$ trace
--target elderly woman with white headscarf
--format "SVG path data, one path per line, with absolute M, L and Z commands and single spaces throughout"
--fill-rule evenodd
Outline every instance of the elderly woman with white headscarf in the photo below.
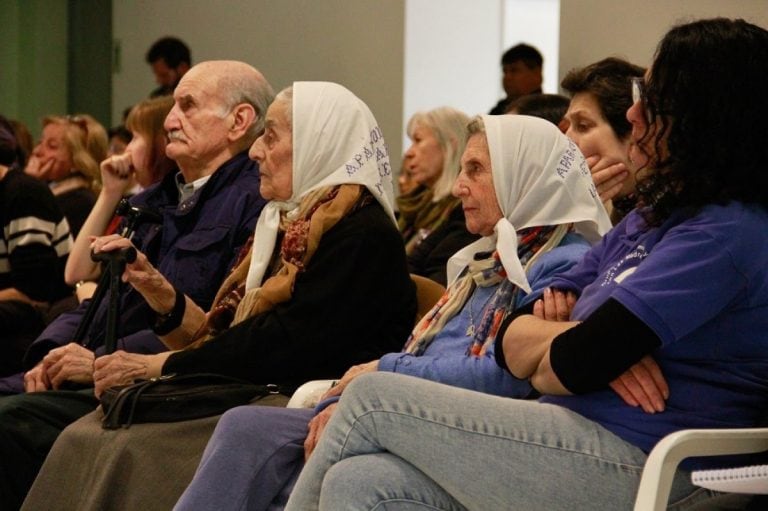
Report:
M 154 330 L 173 351 L 151 356 L 119 352 L 96 359 L 94 375 L 97 395 L 110 386 L 172 373 L 218 373 L 262 384 L 276 383 L 286 388 L 310 379 L 336 376 L 350 366 L 398 348 L 412 326 L 416 311 L 414 286 L 407 272 L 403 243 L 396 226 L 392 205 L 391 170 L 380 128 L 367 106 L 348 90 L 334 83 L 299 82 L 278 94 L 266 114 L 265 131 L 252 147 L 249 155 L 260 163 L 261 194 L 269 200 L 258 221 L 252 246 L 222 286 L 208 315 L 173 287 L 139 254 L 135 263 L 128 265 L 124 275 L 158 314 Z M 54 501 L 68 509 L 169 508 L 188 483 L 217 417 L 165 424 L 140 424 L 123 431 L 102 432 L 100 425 L 101 412 L 94 412 L 71 426 L 58 439 L 25 503 L 28 509 Z M 109 251 L 128 246 L 125 239 L 108 238 L 96 241 L 96 250 Z M 174 448 L 172 478 L 166 478 L 169 448 Z M 111 469 L 118 469 L 120 482 L 110 483 Z M 130 468 L 118 466 L 127 455 L 133 458 Z M 66 468 L 77 458 L 84 470 Z M 67 473 L 67 484 L 59 482 Z
M 462 169 L 452 193 L 461 199 L 469 232 L 484 236 L 452 257 L 447 270 L 452 283 L 433 309 L 417 324 L 401 352 L 386 354 L 377 360 L 351 368 L 326 395 L 313 418 L 313 410 L 242 407 L 227 411 L 218 425 L 192 482 L 176 506 L 177 511 L 224 508 L 272 509 L 283 505 L 305 457 L 310 455 L 336 405 L 336 400 L 348 383 L 364 373 L 375 371 L 407 375 L 505 397 L 530 398 L 534 395 L 529 382 L 515 378 L 496 364 L 493 341 L 504 320 L 531 310 L 554 277 L 577 263 L 588 249 L 611 225 L 596 193 L 588 169 L 576 146 L 547 121 L 526 116 L 496 116 L 477 118 L 469 126 L 469 136 L 461 163 Z

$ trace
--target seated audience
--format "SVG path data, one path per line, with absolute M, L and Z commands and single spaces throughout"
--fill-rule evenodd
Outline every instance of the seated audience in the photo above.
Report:
M 114 233 L 117 228 L 115 210 L 120 200 L 132 192 L 137 184 L 142 190 L 161 180 L 175 167 L 174 162 L 165 155 L 166 138 L 163 122 L 173 105 L 173 99 L 168 96 L 162 96 L 156 99 L 142 101 L 133 108 L 127 120 L 129 141 L 122 154 L 110 156 L 100 164 L 102 188 L 96 202 L 76 239 L 65 269 L 65 278 L 68 284 L 76 286 L 76 291 L 79 302 L 89 298 L 94 291 L 101 267 L 91 260 L 91 237 Z
M 449 107 L 442 107 L 433 110 L 414 114 L 409 121 L 407 131 L 412 143 L 404 156 L 404 166 L 419 185 L 416 189 L 397 198 L 399 212 L 398 225 L 406 242 L 406 250 L 410 272 L 446 284 L 445 263 L 452 254 L 478 238 L 467 232 L 460 201 L 451 195 L 451 189 L 459 171 L 459 160 L 463 152 L 466 139 L 466 126 L 468 118 L 465 114 Z
M 68 221 L 73 237 L 78 234 L 96 200 L 96 192 L 99 186 L 99 163 L 105 159 L 107 150 L 107 135 L 103 127 L 89 115 L 82 114 L 73 116 L 49 116 L 43 119 L 42 139 L 35 147 L 25 169 L 26 173 L 48 183 Z
M 510 114 L 528 115 L 542 118 L 556 125 L 564 133 L 568 130 L 568 124 L 564 118 L 570 103 L 570 98 L 556 94 L 533 94 L 521 97 L 510 103 L 505 113 Z
M 570 271 L 554 279 L 553 287 L 561 289 L 544 319 L 531 315 L 519 315 L 495 341 L 498 358 L 516 377 L 527 378 L 544 396 L 540 402 L 505 399 L 398 375 L 374 374 L 359 378 L 346 391 L 319 444 L 301 474 L 286 509 L 294 511 L 383 508 L 394 500 L 437 509 L 632 509 L 647 454 L 663 436 L 684 428 L 756 427 L 763 420 L 768 402 L 768 268 L 764 262 L 768 248 L 768 174 L 764 171 L 768 152 L 760 126 L 768 116 L 768 99 L 763 92 L 768 76 L 768 59 L 768 31 L 744 21 L 719 18 L 692 22 L 670 29 L 659 45 L 650 72 L 633 83 L 635 102 L 626 114 L 632 125 L 632 159 L 640 166 L 638 190 L 643 206 L 628 215 Z M 719 495 L 691 484 L 689 469 L 723 463 L 722 458 L 696 458 L 684 463 L 672 484 L 670 508 L 681 509 L 710 503 Z M 625 404 L 607 385 L 633 364 L 643 366 L 630 389 L 653 396 L 651 413 Z
M 19 120 L 9 119 L 9 121 L 15 133 L 19 151 L 20 152 L 17 164 L 18 168 L 24 168 L 28 159 L 31 155 L 34 147 L 34 141 L 32 135 L 26 125 Z
M 118 125 L 108 130 L 108 147 L 107 156 L 119 155 L 123 153 L 130 142 L 132 138 L 131 131 L 123 125 Z
M 507 97 L 500 100 L 490 111 L 489 115 L 500 115 L 506 113 L 509 104 L 520 97 L 531 94 L 537 94 L 542 92 L 541 88 L 543 80 L 542 72 L 543 64 L 543 58 L 540 52 L 534 47 L 524 43 L 520 43 L 510 48 L 501 57 L 502 76 L 502 85 Z
M 167 155 L 178 164 L 179 170 L 131 199 L 131 205 L 159 213 L 160 218 L 144 222 L 137 228 L 132 241 L 173 285 L 201 307 L 210 307 L 219 286 L 234 263 L 238 252 L 251 235 L 265 201 L 259 194 L 260 181 L 258 167 L 247 155 L 247 150 L 263 129 L 265 112 L 273 96 L 272 88 L 260 72 L 243 62 L 212 61 L 195 66 L 179 84 L 173 106 L 164 124 L 170 140 L 166 148 Z M 25 357 L 26 368 L 22 385 L 21 376 L 0 380 L 0 388 L 27 394 L 0 398 L 0 501 L 9 508 L 18 508 L 55 439 L 66 426 L 99 406 L 93 394 L 94 359 L 104 352 L 108 300 L 106 296 L 99 305 L 82 342 L 72 342 L 90 301 L 83 302 L 76 310 L 60 315 L 31 345 Z M 153 331 L 154 313 L 142 296 L 129 285 L 122 285 L 119 290 L 120 321 L 117 327 L 118 347 L 127 352 L 156 353 L 168 349 Z M 193 102 L 197 108 L 187 108 Z
M 22 358 L 28 346 L 44 328 L 44 311 L 49 303 L 64 297 L 71 292 L 63 281 L 64 265 L 71 248 L 72 241 L 66 221 L 50 191 L 45 185 L 23 173 L 18 165 L 21 154 L 12 124 L 0 115 L 0 377 L 19 372 L 22 368 Z
M 151 98 L 166 95 L 172 95 L 180 80 L 190 69 L 192 65 L 191 53 L 189 47 L 180 39 L 171 36 L 161 38 L 154 42 L 146 53 L 145 60 L 150 66 L 154 75 L 158 87 L 149 94 Z
M 493 340 L 505 317 L 530 310 L 555 276 L 577 263 L 590 247 L 585 238 L 595 242 L 611 225 L 601 204 L 594 196 L 594 187 L 578 149 L 555 127 L 539 119 L 525 116 L 486 117 L 474 119 L 469 127 L 469 137 L 453 192 L 467 209 L 467 229 L 485 237 L 457 253 L 449 262 L 452 273 L 461 272 L 435 307 L 415 327 L 402 352 L 386 354 L 378 360 L 351 368 L 321 403 L 322 411 L 313 418 L 312 410 L 279 410 L 246 406 L 225 413 L 204 454 L 197 473 L 176 507 L 177 511 L 222 508 L 274 509 L 282 505 L 304 460 L 303 443 L 309 456 L 335 406 L 335 400 L 349 382 L 363 373 L 375 371 L 405 374 L 491 394 L 519 398 L 530 398 L 533 390 L 527 381 L 515 378 L 495 364 Z
M 221 287 L 215 307 L 209 315 L 158 275 L 142 254 L 123 275 L 163 317 L 156 328 L 173 351 L 157 355 L 130 354 L 120 351 L 96 360 L 96 394 L 109 386 L 163 374 L 205 372 L 223 374 L 258 382 L 291 386 L 313 378 L 335 376 L 351 365 L 375 358 L 399 346 L 412 325 L 416 310 L 414 286 L 407 272 L 403 244 L 394 220 L 391 170 L 380 128 L 367 106 L 343 86 L 325 82 L 298 82 L 278 95 L 266 114 L 266 132 L 253 144 L 250 154 L 261 164 L 261 195 L 271 200 L 258 220 L 252 249 Z M 144 424 L 103 434 L 100 410 L 70 427 L 57 442 L 24 506 L 30 510 L 53 500 L 73 509 L 134 508 L 170 508 L 188 483 L 218 417 L 164 424 Z M 96 250 L 106 251 L 129 245 L 126 239 L 107 238 L 96 241 Z M 168 449 L 176 449 L 172 481 L 167 478 Z M 131 465 L 114 472 L 110 467 L 126 457 L 132 458 Z M 268 404 L 285 404 L 288 397 L 275 396 Z M 81 469 L 72 470 L 72 459 L 78 459 Z M 118 480 L 112 479 L 95 466 L 113 473 Z M 198 332 L 207 332 L 206 339 L 195 338 Z
M 631 127 L 625 113 L 632 104 L 631 79 L 644 75 L 645 69 L 620 59 L 611 57 L 597 62 L 583 68 L 571 70 L 561 82 L 561 86 L 573 96 L 565 117 L 569 125 L 566 133 L 579 147 L 589 163 L 598 191 L 610 212 L 612 220 L 615 224 L 635 207 L 636 198 L 632 164 L 629 157 Z

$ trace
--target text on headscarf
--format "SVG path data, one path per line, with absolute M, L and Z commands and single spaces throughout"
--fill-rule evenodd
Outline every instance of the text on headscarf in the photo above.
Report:
M 348 177 L 352 177 L 356 173 L 373 158 L 375 157 L 379 178 L 379 182 L 375 185 L 378 193 L 383 195 L 384 191 L 383 179 L 391 175 L 391 166 L 388 155 L 388 149 L 385 142 L 380 128 L 377 126 L 371 130 L 368 143 L 363 146 L 359 152 L 355 153 L 353 157 L 345 163 L 345 167 Z
M 564 179 L 566 175 L 572 168 L 579 150 L 574 142 L 570 140 L 568 142 L 568 147 L 561 156 L 556 168 L 557 175 L 562 179 Z M 583 158 L 579 158 L 579 172 L 584 177 L 590 177 L 589 193 L 593 198 L 597 197 L 597 191 L 595 186 L 591 179 L 590 169 Z

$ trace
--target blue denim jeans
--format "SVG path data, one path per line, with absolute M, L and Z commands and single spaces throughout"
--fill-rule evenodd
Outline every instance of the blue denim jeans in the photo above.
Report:
M 592 421 L 559 406 L 527 401 L 501 398 L 395 374 L 375 373 L 361 376 L 348 387 L 317 448 L 301 474 L 285 510 L 291 511 L 328 510 L 502 510 L 631 510 L 647 454 Z M 711 497 L 708 491 L 691 486 L 688 474 L 679 472 L 673 485 L 671 500 L 679 510 Z

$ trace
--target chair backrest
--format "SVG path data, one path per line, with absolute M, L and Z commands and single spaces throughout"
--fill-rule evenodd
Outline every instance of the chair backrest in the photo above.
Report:
M 409 274 L 416 286 L 417 308 L 416 323 L 431 309 L 444 293 L 446 288 L 440 284 L 430 279 L 414 274 Z

